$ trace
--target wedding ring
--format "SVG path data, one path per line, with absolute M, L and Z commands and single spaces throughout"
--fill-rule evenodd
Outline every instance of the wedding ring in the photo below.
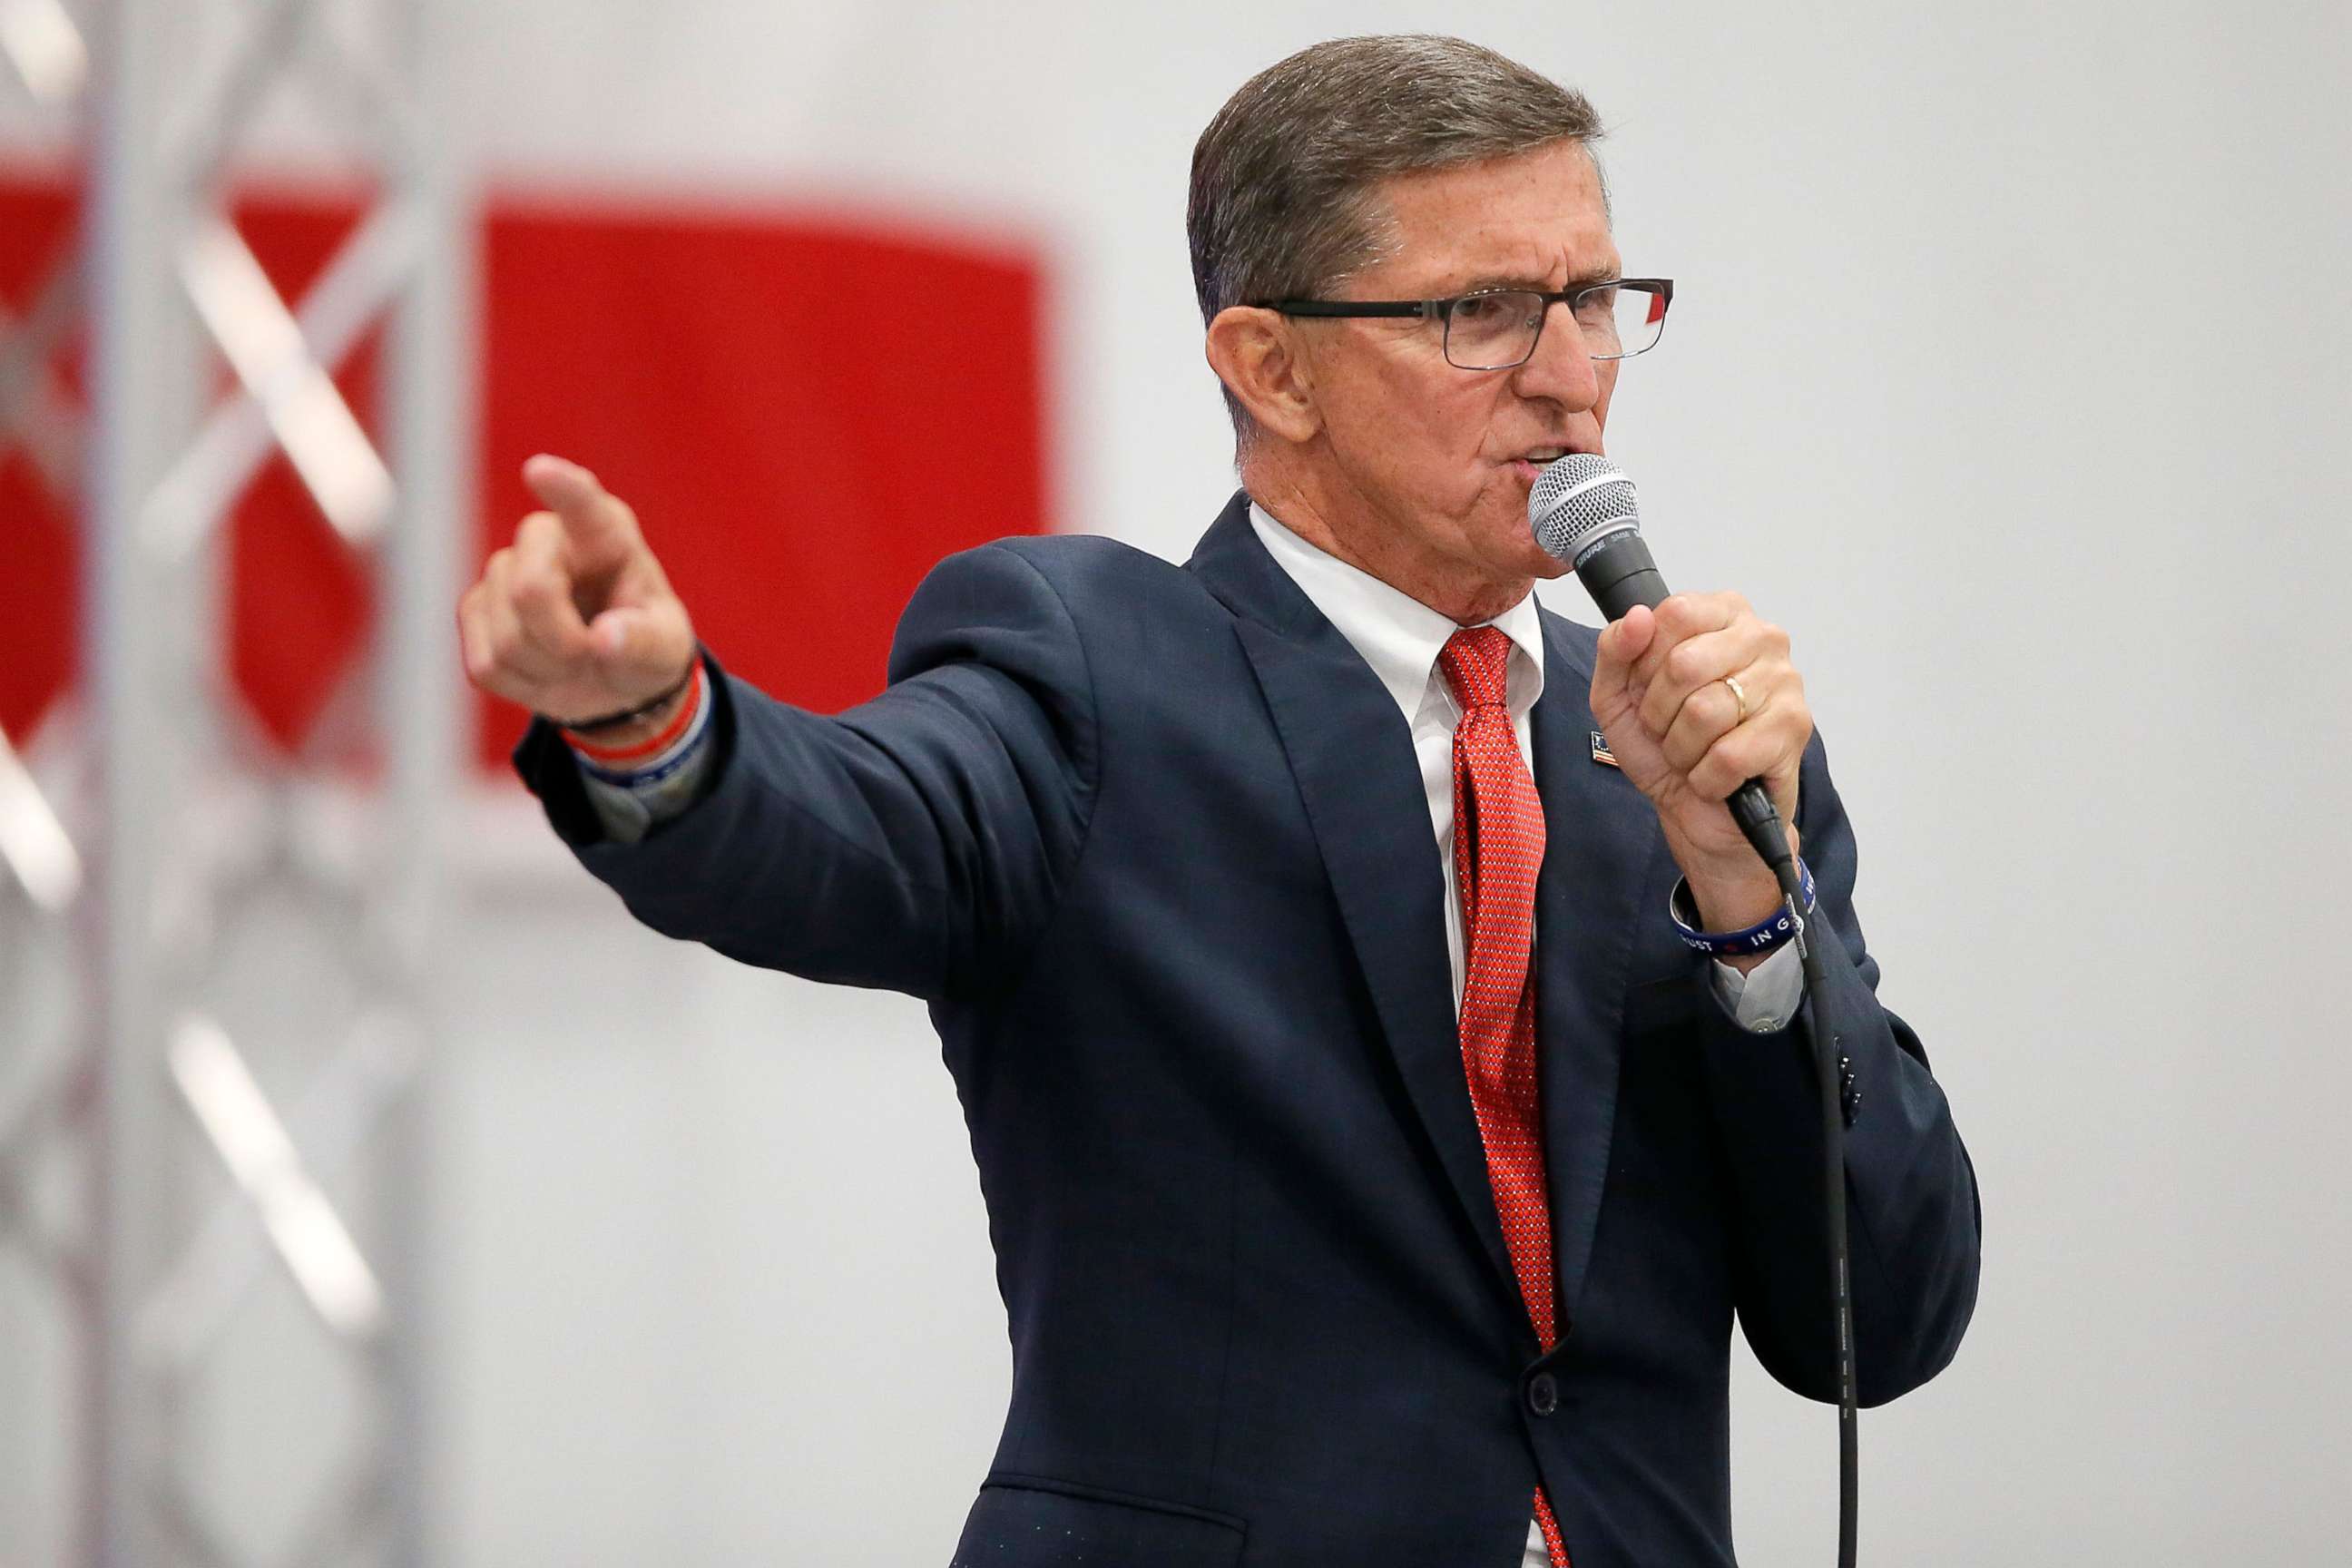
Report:
M 1727 675 L 1720 679 L 1732 690 L 1738 704 L 1738 722 L 1744 723 L 1751 714 L 1750 701 L 1739 682 L 1733 676 Z

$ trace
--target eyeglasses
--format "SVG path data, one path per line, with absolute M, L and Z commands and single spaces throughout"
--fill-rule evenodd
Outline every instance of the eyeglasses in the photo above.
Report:
M 1457 368 L 1479 371 L 1514 368 L 1531 358 L 1552 305 L 1566 303 L 1578 322 L 1591 359 L 1619 360 L 1646 352 L 1659 342 L 1674 287 L 1671 279 L 1621 279 L 1563 291 L 1491 289 L 1447 299 L 1386 301 L 1287 300 L 1265 306 L 1286 316 L 1315 318 L 1421 318 L 1443 322 L 1444 357 Z

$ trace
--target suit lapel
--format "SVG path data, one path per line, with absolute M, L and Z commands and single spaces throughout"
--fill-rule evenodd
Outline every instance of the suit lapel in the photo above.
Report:
M 1390 695 L 1343 637 L 1267 555 L 1248 524 L 1246 497 L 1237 495 L 1197 549 L 1190 567 L 1238 616 L 1236 628 L 1279 732 L 1352 945 L 1402 1079 L 1465 1216 L 1488 1257 L 1495 1282 L 1524 1321 L 1523 1302 L 1499 1225 L 1484 1149 L 1465 1081 L 1445 940 L 1443 872 L 1427 830 L 1427 808 L 1407 725 Z M 1620 1039 L 1638 903 L 1664 849 L 1650 805 L 1622 773 L 1591 761 L 1591 653 L 1565 621 L 1545 615 L 1546 688 L 1531 716 L 1532 766 L 1544 805 L 1548 845 L 1537 888 L 1538 1044 L 1549 1200 L 1562 1325 L 1572 1321 L 1591 1254 L 1605 1184 L 1619 1081 Z
M 1350 646 L 1268 556 L 1248 525 L 1246 499 L 1238 496 L 1202 542 L 1191 564 L 1207 586 L 1237 613 L 1236 629 L 1281 738 L 1345 925 L 1401 1078 L 1466 1218 L 1488 1258 L 1496 1285 L 1515 1306 L 1521 1300 L 1497 1215 L 1484 1151 L 1465 1080 L 1447 953 L 1444 883 L 1408 724 L 1388 691 Z
M 1664 852 L 1652 808 L 1619 771 L 1591 760 L 1591 657 L 1559 619 L 1545 616 L 1546 681 L 1530 723 L 1535 775 L 1544 804 L 1547 840 L 1537 891 L 1538 1027 L 1549 1192 L 1562 1326 L 1571 1323 L 1591 1252 L 1606 1177 L 1619 1076 L 1622 1026 L 1638 900 L 1651 881 L 1652 858 Z

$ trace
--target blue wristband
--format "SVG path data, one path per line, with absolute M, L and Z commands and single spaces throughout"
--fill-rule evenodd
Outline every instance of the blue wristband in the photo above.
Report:
M 1778 947 L 1796 934 L 1796 925 L 1784 905 L 1765 920 L 1742 931 L 1727 933 L 1708 933 L 1696 929 L 1697 915 L 1685 881 L 1678 879 L 1669 898 L 1669 913 L 1680 939 L 1693 951 L 1713 956 L 1752 956 Z M 1815 887 L 1810 868 L 1800 858 L 1802 913 L 1810 916 L 1815 908 Z

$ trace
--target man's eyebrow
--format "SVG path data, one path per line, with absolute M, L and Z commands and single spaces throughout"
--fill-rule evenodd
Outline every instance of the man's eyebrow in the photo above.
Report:
M 1446 298 L 1500 289 L 1523 289 L 1540 292 L 1553 292 L 1547 280 L 1520 274 L 1485 274 L 1448 289 Z M 1613 281 L 1622 274 L 1612 267 L 1587 269 L 1570 278 L 1559 291 L 1570 291 L 1594 284 Z

